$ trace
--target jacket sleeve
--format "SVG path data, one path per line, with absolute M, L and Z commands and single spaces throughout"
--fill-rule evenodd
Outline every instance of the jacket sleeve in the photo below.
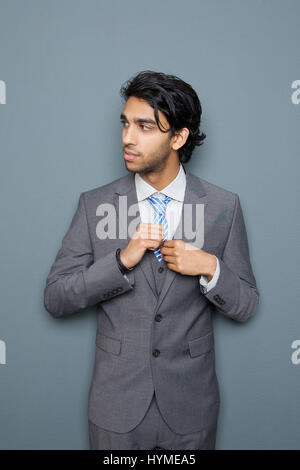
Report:
M 252 271 L 250 260 L 248 242 L 245 224 L 240 202 L 239 196 L 235 193 L 235 204 L 231 227 L 229 233 L 222 258 L 219 259 L 220 267 L 220 272 L 218 280 L 215 286 L 210 290 L 206 292 L 204 287 L 203 293 L 216 307 L 220 312 L 234 320 L 241 322 L 245 322 L 256 312 L 259 301 L 259 293 L 257 289 L 255 278 Z
M 85 209 L 84 193 L 80 193 L 78 206 L 67 232 L 64 237 L 60 248 L 46 280 L 46 285 L 44 291 L 44 305 L 47 311 L 55 317 L 63 317 L 90 307 L 98 303 L 112 298 L 134 288 L 134 269 L 125 276 L 121 273 L 116 260 L 115 250 L 110 251 L 106 255 L 94 262 L 93 253 L 87 220 Z

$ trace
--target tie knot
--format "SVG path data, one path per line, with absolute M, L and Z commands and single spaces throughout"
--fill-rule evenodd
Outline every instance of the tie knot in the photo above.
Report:
M 156 196 L 150 196 L 147 198 L 151 203 L 155 212 L 157 217 L 165 217 L 165 213 L 167 204 L 171 201 L 171 198 L 165 195 L 164 194 L 164 198 L 154 197 Z
M 154 209 L 159 212 L 164 211 L 167 205 L 171 200 L 171 199 L 173 199 L 168 196 L 164 195 L 164 198 L 154 197 L 156 196 L 150 196 L 147 198 L 151 203 L 153 205 Z

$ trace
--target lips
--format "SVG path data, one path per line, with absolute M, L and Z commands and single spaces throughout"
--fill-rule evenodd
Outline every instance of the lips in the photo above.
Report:
M 134 160 L 139 157 L 138 156 L 137 154 L 133 154 L 125 152 L 124 153 L 124 159 L 127 160 Z
M 124 150 L 124 153 L 128 155 L 132 155 L 137 156 L 139 155 L 134 153 L 135 152 L 129 152 L 131 151 Z

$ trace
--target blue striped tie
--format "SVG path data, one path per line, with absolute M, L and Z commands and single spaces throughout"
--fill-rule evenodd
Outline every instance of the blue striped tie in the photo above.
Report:
M 165 196 L 164 199 L 152 196 L 149 196 L 147 199 L 150 201 L 154 209 L 155 213 L 155 215 L 153 223 L 158 224 L 162 224 L 163 228 L 164 236 L 163 241 L 167 240 L 168 236 L 168 225 L 167 220 L 165 216 L 166 207 L 169 201 L 170 202 L 172 198 Z M 159 262 L 163 261 L 162 260 L 162 256 L 161 253 L 160 248 L 157 248 L 154 252 L 155 255 Z

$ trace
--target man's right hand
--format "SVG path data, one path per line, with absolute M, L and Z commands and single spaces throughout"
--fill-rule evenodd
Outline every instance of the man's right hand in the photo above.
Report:
M 130 240 L 128 244 L 120 253 L 120 258 L 122 262 L 126 267 L 131 268 L 135 266 L 143 257 L 147 249 L 151 250 L 155 250 L 162 244 L 164 235 L 163 230 L 162 224 L 140 223 L 137 228 L 133 236 Z

